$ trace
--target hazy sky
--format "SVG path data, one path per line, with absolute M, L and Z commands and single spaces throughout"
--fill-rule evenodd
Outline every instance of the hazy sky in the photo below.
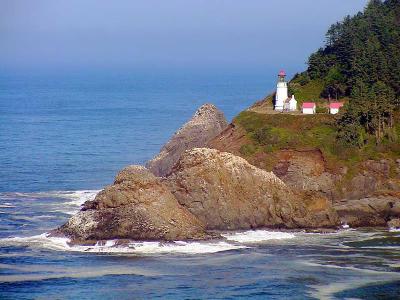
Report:
M 23 68 L 54 68 L 166 68 L 170 67 L 183 68 L 254 68 L 303 68 L 308 55 L 322 45 L 324 35 L 330 24 L 340 20 L 347 15 L 356 13 L 366 5 L 367 0 L 147 0 L 140 1 L 130 0 L 67 0 L 63 1 L 49 0 L 0 0 L 0 68 L 4 69 Z

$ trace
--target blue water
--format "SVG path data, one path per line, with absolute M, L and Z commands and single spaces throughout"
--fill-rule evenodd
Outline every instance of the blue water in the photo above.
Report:
M 49 238 L 45 233 L 65 222 L 85 200 L 93 198 L 99 189 L 112 182 L 116 172 L 125 165 L 143 163 L 154 155 L 167 140 L 193 113 L 202 103 L 211 102 L 219 107 L 229 119 L 273 89 L 276 72 L 267 70 L 232 72 L 215 70 L 211 72 L 150 72 L 71 72 L 59 74 L 0 74 L 0 299 L 211 299 L 398 299 L 400 292 L 400 232 L 390 232 L 385 229 L 348 230 L 326 235 L 317 234 L 274 232 L 266 230 L 225 235 L 225 240 L 194 243 L 152 243 L 136 241 L 128 246 L 118 246 L 111 241 L 104 245 L 70 247 L 65 239 Z
M 157 153 L 162 145 L 194 112 L 203 103 L 212 102 L 225 112 L 227 118 L 230 119 L 252 103 L 266 95 L 273 87 L 274 76 L 257 72 L 248 72 L 243 75 L 217 71 L 211 74 L 204 72 L 162 72 L 155 74 L 148 71 L 144 72 L 96 73 L 82 72 L 59 74 L 0 75 L 0 181 L 0 191 L 23 191 L 68 190 L 99 188 L 111 181 L 117 170 L 128 164 L 141 164 Z

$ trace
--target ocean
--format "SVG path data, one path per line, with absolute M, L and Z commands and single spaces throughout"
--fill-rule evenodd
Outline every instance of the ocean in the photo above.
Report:
M 240 298 L 263 299 L 400 299 L 400 232 L 384 229 L 345 229 L 329 234 L 317 234 L 263 230 L 224 233 L 224 239 L 215 241 L 161 243 L 157 242 L 133 241 L 127 246 L 119 246 L 115 240 L 93 246 L 70 246 L 65 239 L 46 236 L 48 231 L 62 224 L 77 211 L 83 202 L 94 197 L 103 186 L 111 183 L 118 170 L 129 164 L 142 164 L 155 155 L 172 134 L 204 103 L 214 103 L 230 120 L 238 113 L 273 90 L 276 78 L 274 70 L 207 71 L 100 71 L 0 73 L 0 299 L 235 299 Z

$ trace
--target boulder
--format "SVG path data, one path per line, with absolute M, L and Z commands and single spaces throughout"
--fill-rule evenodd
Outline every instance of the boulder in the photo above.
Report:
M 400 228 L 400 218 L 395 218 L 387 222 L 387 226 L 390 228 Z
M 182 126 L 162 148 L 159 154 L 151 160 L 147 162 L 146 166 L 154 175 L 163 177 L 170 173 L 173 167 L 179 159 L 182 153 L 187 150 L 197 147 L 203 147 L 213 138 L 223 131 L 228 125 L 228 124 L 222 112 L 217 109 L 213 104 L 204 104 L 197 110 L 191 120 Z
M 329 201 L 324 197 L 311 192 L 294 192 L 281 180 L 271 172 L 264 171 L 250 164 L 244 159 L 229 153 L 207 148 L 195 148 L 184 153 L 170 175 L 163 180 L 168 186 L 179 202 L 206 225 L 207 230 L 231 230 L 267 227 L 292 228 L 304 228 L 333 227 L 339 224 L 339 220 Z
M 73 216 L 66 224 L 59 228 L 58 232 L 68 236 L 75 242 L 85 242 L 93 240 L 118 239 L 151 240 L 171 240 L 202 239 L 207 238 L 204 228 L 204 224 L 178 203 L 174 196 L 163 183 L 148 170 L 140 166 L 130 166 L 120 171 L 116 177 L 114 184 L 99 192 L 93 201 L 87 201 L 80 212 Z
M 346 223 L 352 227 L 365 227 L 386 226 L 387 221 L 393 218 L 400 218 L 400 198 L 395 196 L 378 196 L 374 197 L 371 197 L 355 200 L 342 201 L 334 206 L 339 216 L 343 223 Z

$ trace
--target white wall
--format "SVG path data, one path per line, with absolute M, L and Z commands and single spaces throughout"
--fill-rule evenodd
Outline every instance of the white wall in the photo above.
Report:
M 284 106 L 284 102 L 288 97 L 288 91 L 287 82 L 278 82 L 277 87 L 276 97 L 275 102 L 275 110 L 283 110 Z
M 330 108 L 330 114 L 336 114 L 340 111 L 339 110 L 338 108 Z
M 315 108 L 303 108 L 302 110 L 303 114 L 315 114 Z

